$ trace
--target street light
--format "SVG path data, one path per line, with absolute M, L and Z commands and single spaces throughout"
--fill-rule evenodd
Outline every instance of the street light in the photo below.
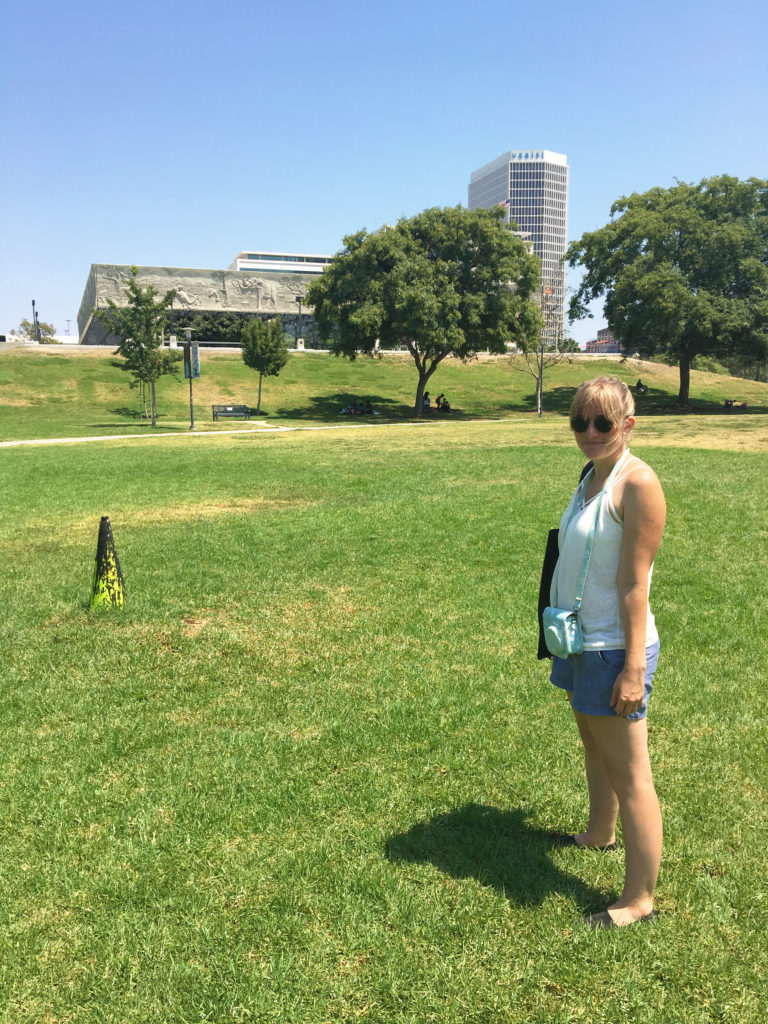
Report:
M 298 306 L 298 319 L 297 319 L 295 335 L 296 347 L 298 350 L 298 342 L 299 338 L 300 324 L 302 313 L 302 296 L 298 295 L 294 298 Z
M 200 376 L 199 351 L 197 343 L 193 344 L 191 338 L 192 332 L 192 328 L 184 328 L 186 340 L 184 347 L 184 353 L 185 375 L 189 380 L 190 422 L 190 430 L 195 430 L 193 395 L 193 378 Z
M 33 340 L 39 343 L 41 339 L 41 334 L 39 324 L 38 314 L 36 310 L 36 305 L 35 300 L 32 300 L 32 305 L 33 319 L 32 323 L 33 329 Z

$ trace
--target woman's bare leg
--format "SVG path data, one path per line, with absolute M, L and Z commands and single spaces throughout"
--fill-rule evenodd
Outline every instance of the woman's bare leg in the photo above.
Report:
M 574 712 L 582 741 L 589 799 L 589 816 L 587 829 L 575 837 L 578 845 L 597 847 L 611 845 L 615 840 L 615 829 L 619 808 L 618 799 L 606 772 L 604 762 L 589 728 L 587 717 Z
M 663 830 L 660 807 L 653 782 L 647 746 L 647 724 L 645 719 L 631 721 L 615 716 L 585 716 L 575 711 L 580 730 L 587 728 L 603 761 L 606 775 L 618 799 L 626 857 L 624 888 L 618 900 L 607 909 L 616 924 L 628 924 L 650 913 L 653 908 L 653 896 L 658 876 L 661 857 Z

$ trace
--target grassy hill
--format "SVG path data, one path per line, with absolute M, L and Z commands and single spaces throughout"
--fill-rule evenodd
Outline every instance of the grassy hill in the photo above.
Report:
M 152 432 L 146 420 L 141 417 L 138 389 L 132 389 L 120 358 L 97 348 L 3 348 L 0 352 L 0 439 L 36 438 Z M 279 377 L 264 379 L 262 409 L 271 424 L 345 423 L 340 411 L 352 396 L 370 400 L 385 422 L 412 418 L 417 376 L 409 355 L 387 353 L 380 359 L 361 358 L 353 363 L 324 353 L 293 353 Z M 535 382 L 520 359 L 481 358 L 467 364 L 447 359 L 429 382 L 432 395 L 444 391 L 454 407 L 450 418 L 499 418 L 535 414 Z M 678 385 L 677 369 L 665 365 L 637 360 L 599 359 L 583 356 L 547 369 L 545 379 L 545 412 L 561 415 L 567 411 L 574 390 L 584 378 L 610 372 L 633 384 L 639 376 L 649 385 L 649 393 L 638 400 L 638 411 L 649 416 L 672 412 Z M 238 352 L 201 351 L 202 376 L 194 384 L 196 424 L 199 429 L 232 429 L 235 421 L 212 423 L 211 404 L 229 402 L 257 405 L 258 376 L 244 365 Z M 699 413 L 721 414 L 725 397 L 747 401 L 750 413 L 768 413 L 768 385 L 696 371 L 692 372 L 692 408 Z M 187 431 L 189 424 L 188 384 L 182 377 L 161 379 L 158 386 L 158 428 L 163 431 Z

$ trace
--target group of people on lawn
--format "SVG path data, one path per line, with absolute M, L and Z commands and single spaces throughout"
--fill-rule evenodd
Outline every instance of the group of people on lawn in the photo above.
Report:
M 374 410 L 369 398 L 364 402 L 352 398 L 347 407 L 342 408 L 341 415 L 380 415 Z
M 370 399 L 366 399 L 365 402 L 353 398 L 346 407 L 341 409 L 341 415 L 380 415 L 373 408 Z M 442 392 L 437 398 L 433 407 L 432 403 L 429 392 L 424 392 L 423 401 L 423 407 L 424 411 L 430 411 L 434 408 L 442 412 L 450 412 L 451 408 L 450 403 Z
M 440 411 L 447 412 L 451 410 L 450 403 L 442 392 L 437 398 L 435 402 L 435 408 Z M 429 411 L 433 408 L 430 396 L 428 391 L 425 391 L 423 397 L 423 407 L 424 411 Z

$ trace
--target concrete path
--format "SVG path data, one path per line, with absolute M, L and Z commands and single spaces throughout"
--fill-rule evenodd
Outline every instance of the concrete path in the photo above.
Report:
M 178 438 L 243 434 L 278 433 L 298 431 L 314 431 L 360 429 L 375 425 L 369 421 L 364 423 L 350 423 L 315 426 L 265 426 L 224 430 L 199 430 L 170 433 L 104 435 L 62 438 L 27 439 L 0 441 L 0 448 L 36 445 L 49 445 L 72 444 L 131 439 L 151 440 L 168 437 Z M 436 421 L 414 421 L 374 424 L 381 427 L 427 426 Z M 487 419 L 482 422 L 492 422 Z

